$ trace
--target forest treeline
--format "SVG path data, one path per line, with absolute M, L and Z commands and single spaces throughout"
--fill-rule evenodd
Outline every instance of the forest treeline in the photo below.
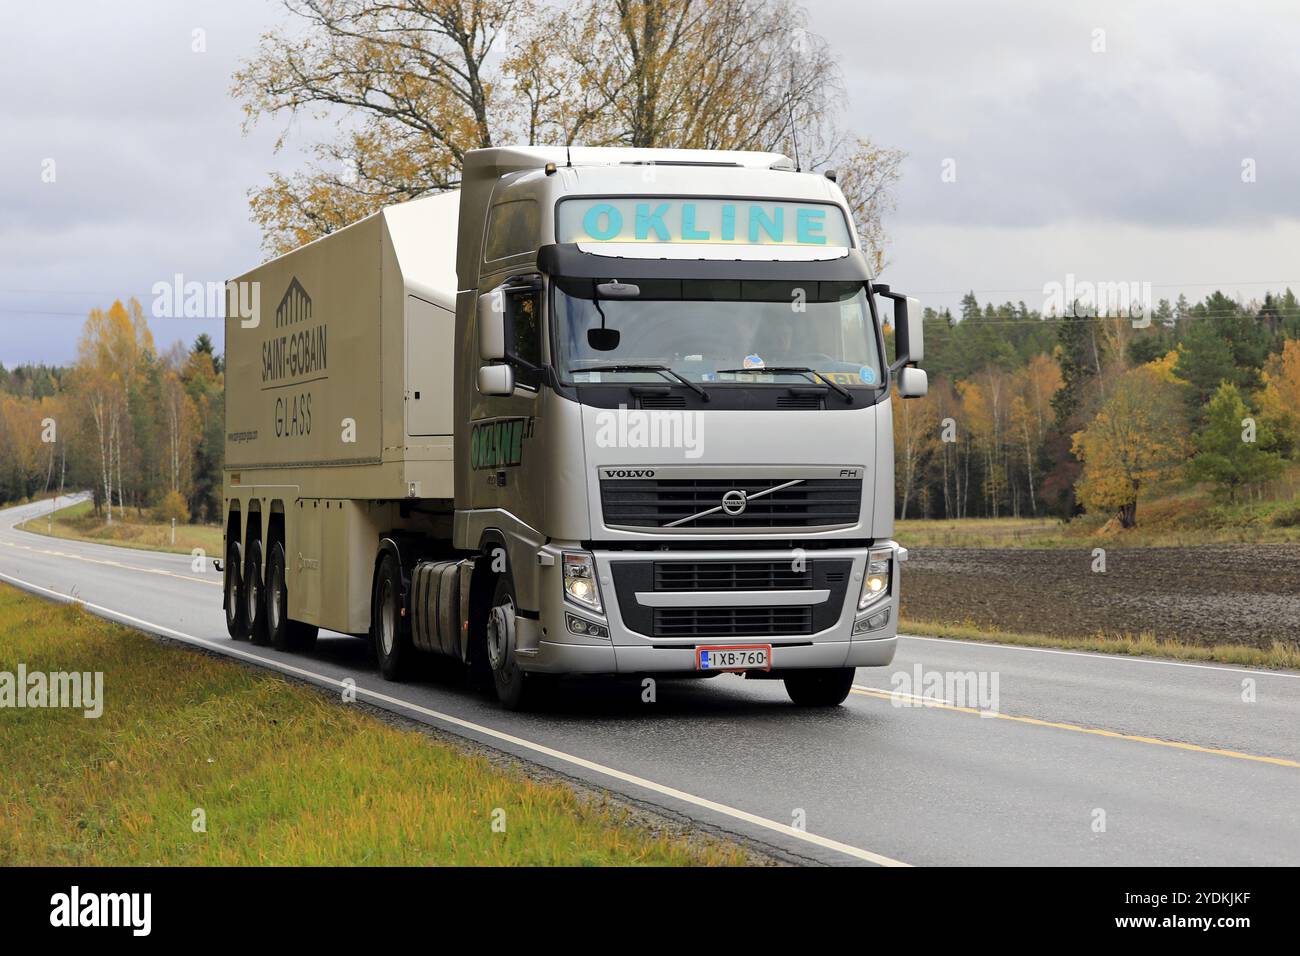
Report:
M 220 517 L 224 414 L 223 366 L 208 335 L 200 335 L 188 348 L 179 342 L 159 353 L 138 300 L 91 311 L 81 333 L 76 361 L 67 368 L 25 364 L 8 371 L 0 364 L 0 503 L 69 490 L 93 490 L 95 510 L 110 521 L 125 508 L 140 513 L 149 510 L 162 519 L 213 521 Z
M 1112 515 L 1123 527 L 1133 527 L 1143 497 L 1181 484 L 1206 483 L 1228 504 L 1268 495 L 1269 486 L 1300 453 L 1300 303 L 1290 289 L 1244 305 L 1217 291 L 1198 303 L 1162 300 L 1142 318 L 1075 313 L 1043 316 L 1020 302 L 981 306 L 972 292 L 963 298 L 959 312 L 925 310 L 926 359 L 931 385 L 927 398 L 895 402 L 897 512 L 900 517 L 956 518 L 1043 515 L 1072 516 L 1082 511 Z

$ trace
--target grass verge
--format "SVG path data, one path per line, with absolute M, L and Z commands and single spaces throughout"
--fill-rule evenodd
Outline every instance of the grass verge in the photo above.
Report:
M 166 552 L 190 554 L 194 548 L 201 548 L 209 555 L 222 555 L 222 528 L 215 525 L 177 524 L 174 545 L 170 522 L 155 521 L 130 509 L 114 512 L 114 522 L 110 526 L 104 518 L 94 516 L 91 501 L 84 501 L 26 521 L 17 526 L 22 530 L 62 538 L 110 544 L 115 546 Z
M 72 606 L 57 606 L 0 584 L 0 672 L 93 671 L 103 672 L 103 716 L 88 720 L 80 709 L 0 709 L 0 865 L 734 865 L 758 862 L 742 846 L 665 827 L 657 832 L 625 806 L 505 767 L 417 731 L 392 726 L 366 711 L 331 699 L 322 691 L 209 655 L 170 647 Z M 203 810 L 207 832 L 195 832 L 196 810 Z
M 928 636 L 1002 644 L 1095 652 L 1122 655 L 1166 658 L 1187 661 L 1208 662 L 1276 669 L 1300 669 L 1300 648 L 1276 642 L 1268 649 L 1238 644 L 1199 645 L 1168 639 L 1159 639 L 1149 634 L 1099 634 L 1089 637 L 1070 637 L 1042 634 L 1024 634 L 985 629 L 972 625 L 958 625 L 903 618 L 900 622 L 900 632 Z

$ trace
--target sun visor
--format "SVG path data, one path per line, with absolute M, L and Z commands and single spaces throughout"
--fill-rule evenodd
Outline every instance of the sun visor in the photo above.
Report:
M 677 257 L 618 257 L 608 255 L 611 245 L 599 245 L 599 254 L 578 243 L 559 243 L 543 246 L 538 252 L 538 268 L 547 275 L 577 278 L 624 279 L 641 278 L 768 279 L 776 281 L 788 280 L 865 282 L 872 278 L 864 257 L 857 250 L 841 248 L 837 258 L 814 258 L 748 259 L 732 256 L 728 258 L 681 258 L 681 247 L 673 247 Z M 737 247 L 728 247 L 725 251 L 734 253 Z M 785 249 L 786 254 L 796 250 Z

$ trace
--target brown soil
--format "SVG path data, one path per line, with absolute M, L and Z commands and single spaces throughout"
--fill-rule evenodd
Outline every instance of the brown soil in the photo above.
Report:
M 1300 545 L 1213 545 L 1200 548 L 1105 549 L 1105 573 L 1093 572 L 1093 550 L 1039 549 L 914 549 L 903 569 L 903 626 L 910 619 L 1070 637 L 1090 637 L 1102 633 L 1152 634 L 1196 644 L 1238 643 L 1267 648 L 1275 641 L 1300 646 Z

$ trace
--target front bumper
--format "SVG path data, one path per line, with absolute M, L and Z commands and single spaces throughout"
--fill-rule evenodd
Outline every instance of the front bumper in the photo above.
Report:
M 881 543 L 896 550 L 889 593 L 861 613 L 856 609 L 869 552 L 864 548 L 820 549 L 798 552 L 787 549 L 749 550 L 593 551 L 604 607 L 603 616 L 577 607 L 563 598 L 561 551 L 578 549 L 556 543 L 538 552 L 540 593 L 544 595 L 536 627 L 524 630 L 516 656 L 525 671 L 552 674 L 653 674 L 696 673 L 696 646 L 739 643 L 772 645 L 772 671 L 889 665 L 896 649 L 901 549 L 889 542 Z M 769 603 L 773 591 L 735 590 L 733 599 L 721 599 L 716 591 L 700 592 L 699 602 L 679 591 L 651 592 L 625 584 L 632 565 L 656 563 L 677 567 L 713 562 L 792 562 L 827 562 L 847 572 L 847 580 L 839 592 L 811 586 L 805 603 L 818 606 L 815 614 L 809 611 L 807 628 L 795 633 L 708 633 L 667 636 L 650 631 L 648 606 L 708 604 L 725 600 L 745 607 Z M 566 623 L 566 612 L 608 627 L 608 639 L 574 634 Z M 876 615 L 888 608 L 888 624 L 865 633 L 853 634 L 855 620 Z M 784 600 L 800 605 L 801 598 L 783 590 Z M 638 605 L 625 609 L 619 602 Z M 666 592 L 673 600 L 663 601 Z

